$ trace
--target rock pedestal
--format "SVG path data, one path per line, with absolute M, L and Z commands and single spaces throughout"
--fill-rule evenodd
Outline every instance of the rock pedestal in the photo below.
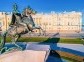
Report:
M 45 60 L 46 51 L 38 51 L 30 50 L 27 50 L 23 51 L 18 51 L 10 53 L 0 55 L 0 62 L 44 62 Z
M 4 54 L 0 55 L 0 62 L 46 62 L 47 59 L 49 54 L 50 49 L 49 51 L 50 47 L 49 45 L 45 45 L 31 44 L 27 44 L 26 49 L 27 50 L 21 51 L 14 51 Z

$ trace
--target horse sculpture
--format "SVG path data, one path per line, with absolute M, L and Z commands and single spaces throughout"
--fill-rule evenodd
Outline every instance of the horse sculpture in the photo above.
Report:
M 13 44 L 15 44 L 17 47 L 22 48 L 16 44 L 16 41 L 18 41 L 18 39 L 22 36 L 20 35 L 25 34 L 31 32 L 35 29 L 43 30 L 41 31 L 44 32 L 44 31 L 40 26 L 36 26 L 34 23 L 33 19 L 32 18 L 30 14 L 28 18 L 28 16 L 23 17 L 22 18 L 20 14 L 16 13 L 17 14 L 13 14 L 12 17 L 12 21 L 10 25 L 8 30 L 2 34 L 1 48 L 3 48 L 5 44 L 6 40 L 6 35 L 10 35 L 8 36 L 12 37 L 12 40 L 11 40 Z

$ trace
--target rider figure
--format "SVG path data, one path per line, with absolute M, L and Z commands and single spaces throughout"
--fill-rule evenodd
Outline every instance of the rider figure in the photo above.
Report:
M 21 15 L 19 12 L 17 8 L 18 8 L 16 4 L 15 3 L 13 7 L 13 11 L 12 20 L 10 26 L 13 26 L 21 24 L 22 25 L 26 27 L 28 29 L 26 30 L 32 31 L 33 30 L 33 26 L 34 28 L 35 26 L 32 16 L 31 17 L 32 10 L 28 9 L 28 8 L 24 10 L 24 11 Z M 27 21 L 24 21 L 25 20 Z M 28 20 L 29 20 L 29 21 L 28 22 Z M 30 27 L 30 25 L 31 25 L 31 26 Z
M 20 24 L 25 26 L 25 24 L 21 22 L 21 18 L 22 18 L 21 14 L 19 13 L 17 4 L 16 3 L 13 5 L 13 9 L 12 20 L 10 24 L 10 26 L 14 26 Z
M 21 18 L 22 18 L 20 13 L 13 13 L 12 16 L 12 20 L 10 26 L 16 26 L 17 24 L 17 26 L 21 24 L 21 25 L 26 26 L 26 24 L 22 22 L 21 23 Z
M 34 26 L 35 28 L 35 24 L 33 19 L 31 15 L 32 13 L 33 12 L 29 9 L 27 8 L 23 11 L 22 16 L 24 20 L 25 17 L 29 17 L 27 18 L 32 21 L 30 23 L 27 21 L 28 22 L 25 22 L 29 30 L 32 31 L 33 29 Z M 30 26 L 30 24 L 32 22 L 32 26 Z

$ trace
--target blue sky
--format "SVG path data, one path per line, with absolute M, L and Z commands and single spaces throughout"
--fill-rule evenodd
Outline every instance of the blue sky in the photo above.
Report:
M 29 5 L 34 9 L 38 11 L 36 12 L 47 12 L 54 11 L 58 12 L 69 11 L 79 11 L 84 12 L 84 0 L 1 0 L 0 3 L 0 11 L 5 11 L 9 12 L 7 11 L 11 12 L 12 10 L 12 5 L 15 3 L 17 3 L 18 6 L 20 11 L 22 11 L 23 8 Z
M 29 5 L 38 12 L 47 12 L 47 13 L 51 11 L 61 12 L 65 11 L 69 11 L 67 12 L 72 11 L 79 11 L 83 13 L 84 14 L 84 0 L 1 0 L 0 3 L 0 11 L 12 12 L 12 5 L 15 3 L 17 3 L 18 7 L 20 12 L 26 7 Z M 83 17 L 84 20 L 84 15 Z M 84 21 L 83 22 L 84 24 Z

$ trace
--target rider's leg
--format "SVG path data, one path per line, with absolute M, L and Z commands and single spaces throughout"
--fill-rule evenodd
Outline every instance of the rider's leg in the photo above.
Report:
M 24 28 L 28 30 L 26 31 L 30 31 L 28 27 L 27 28 L 27 24 L 23 23 L 19 23 L 24 26 L 26 27 Z
M 29 24 L 27 24 L 27 29 L 28 27 L 29 31 L 33 32 L 33 27 Z

